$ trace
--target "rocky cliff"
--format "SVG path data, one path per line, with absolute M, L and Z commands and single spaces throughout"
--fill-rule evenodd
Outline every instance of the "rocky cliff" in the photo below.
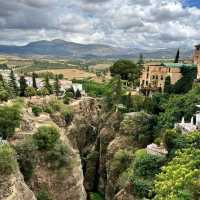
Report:
M 24 181 L 22 174 L 17 169 L 16 173 L 13 174 L 8 176 L 1 176 L 0 181 L 0 199 L 3 200 L 36 200 L 36 198 L 34 194 L 27 185 Z

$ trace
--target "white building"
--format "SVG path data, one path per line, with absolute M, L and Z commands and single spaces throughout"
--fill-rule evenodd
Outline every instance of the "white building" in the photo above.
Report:
M 175 123 L 175 127 L 176 129 L 180 129 L 183 134 L 186 134 L 191 132 L 200 130 L 200 112 L 198 112 L 193 116 L 195 117 L 192 117 L 190 122 L 185 122 L 184 116 L 182 119 L 181 123 Z M 200 105 L 197 105 L 198 108 L 200 108 Z
M 3 140 L 0 136 L 0 145 L 8 144 L 7 140 Z

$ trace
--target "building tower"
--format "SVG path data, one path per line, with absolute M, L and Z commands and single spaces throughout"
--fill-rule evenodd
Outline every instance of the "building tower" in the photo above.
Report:
M 198 45 L 196 45 L 195 48 L 193 59 L 194 64 L 198 65 L 197 66 L 197 79 L 200 79 L 200 44 Z

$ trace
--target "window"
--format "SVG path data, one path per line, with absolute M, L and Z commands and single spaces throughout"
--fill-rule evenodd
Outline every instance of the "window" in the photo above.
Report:
M 162 74 L 160 78 L 162 81 L 164 79 Z

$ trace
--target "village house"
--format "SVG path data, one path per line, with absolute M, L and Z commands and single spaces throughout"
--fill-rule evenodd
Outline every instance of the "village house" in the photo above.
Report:
M 162 63 L 160 64 L 147 64 L 144 68 L 143 72 L 140 79 L 140 89 L 146 89 L 152 91 L 162 91 L 164 90 L 165 82 L 166 78 L 169 76 L 171 80 L 171 84 L 173 85 L 179 80 L 182 78 L 181 68 L 186 67 L 191 68 L 195 68 L 198 66 L 194 64 L 173 63 Z
M 182 130 L 180 131 L 184 134 L 187 134 L 194 131 L 199 131 L 200 129 L 200 113 L 199 111 L 191 118 L 190 122 L 185 122 L 185 120 L 183 116 L 182 119 L 180 123 L 175 123 L 175 129 L 177 129 Z M 198 108 L 200 108 L 200 105 L 197 105 Z
M 200 78 L 200 45 L 196 45 L 193 58 L 193 63 L 189 64 L 183 63 L 147 63 L 144 67 L 142 74 L 140 78 L 140 90 L 155 91 L 163 91 L 164 89 L 166 77 L 168 77 L 169 76 L 171 80 L 171 84 L 174 85 L 177 81 L 181 79 L 182 77 L 181 69 L 184 68 L 198 68 L 197 79 Z

